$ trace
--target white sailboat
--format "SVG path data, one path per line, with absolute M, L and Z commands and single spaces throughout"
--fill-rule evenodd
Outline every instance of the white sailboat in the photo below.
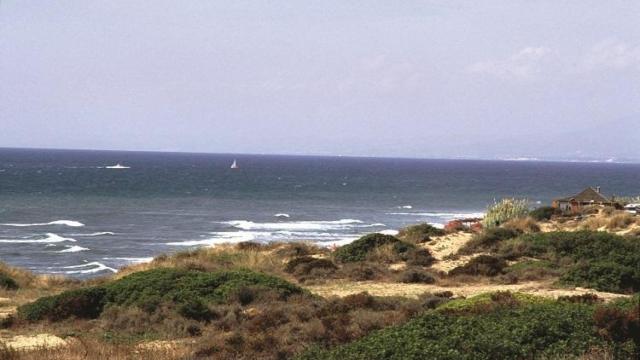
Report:
M 239 169 L 239 167 L 235 158 L 230 168 L 233 169 Z
M 116 165 L 108 166 L 107 166 L 104 168 L 111 169 L 129 169 L 130 167 L 122 165 L 123 164 L 117 163 Z

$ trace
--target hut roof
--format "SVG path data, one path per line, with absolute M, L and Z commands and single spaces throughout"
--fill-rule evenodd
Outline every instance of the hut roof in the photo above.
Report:
M 589 186 L 588 188 L 577 194 L 573 196 L 557 199 L 557 201 L 576 201 L 582 203 L 587 203 L 591 202 L 596 203 L 612 203 L 613 201 L 603 195 L 595 189 Z

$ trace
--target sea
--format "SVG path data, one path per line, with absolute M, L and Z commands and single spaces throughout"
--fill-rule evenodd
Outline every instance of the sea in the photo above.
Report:
M 599 186 L 606 195 L 629 196 L 640 194 L 640 164 L 519 161 L 491 161 L 215 154 L 60 150 L 0 149 L 0 261 L 39 273 L 58 274 L 82 278 L 112 274 L 123 266 L 149 261 L 157 255 L 224 243 L 288 241 L 307 241 L 326 246 L 345 244 L 367 233 L 380 232 L 391 234 L 408 225 L 425 222 L 440 226 L 453 219 L 481 216 L 493 201 L 508 197 L 527 198 L 533 207 L 548 204 L 555 197 L 574 194 L 589 186 Z M 229 168 L 236 159 L 239 169 Z

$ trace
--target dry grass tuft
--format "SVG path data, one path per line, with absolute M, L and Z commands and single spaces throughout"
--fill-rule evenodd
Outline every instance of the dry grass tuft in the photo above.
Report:
M 531 233 L 540 232 L 541 230 L 536 220 L 531 217 L 525 217 L 523 218 L 519 218 L 513 219 L 503 224 L 503 227 L 509 229 L 517 231 L 523 233 Z

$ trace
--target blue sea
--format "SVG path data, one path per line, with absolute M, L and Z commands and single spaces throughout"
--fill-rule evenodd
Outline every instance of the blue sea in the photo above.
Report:
M 552 198 L 576 193 L 588 186 L 601 186 L 603 193 L 620 196 L 640 194 L 640 164 L 631 164 L 507 161 L 434 160 L 367 158 L 90 151 L 0 149 L 0 261 L 30 269 L 36 272 L 83 277 L 107 275 L 128 264 L 148 261 L 156 255 L 228 242 L 253 241 L 310 241 L 322 245 L 343 244 L 371 232 L 392 232 L 406 225 L 421 222 L 441 224 L 455 218 L 480 216 L 494 200 L 506 197 L 528 198 L 533 206 L 550 203 Z M 229 169 L 235 159 L 240 169 Z

